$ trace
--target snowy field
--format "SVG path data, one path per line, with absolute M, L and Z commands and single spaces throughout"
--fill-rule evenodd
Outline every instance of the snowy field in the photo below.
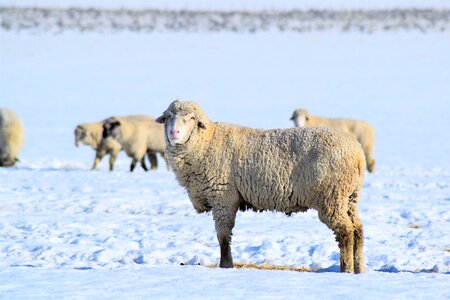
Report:
M 0 298 L 7 299 L 156 299 L 248 299 L 450 299 L 450 65 L 450 41 L 448 33 L 426 33 L 410 32 L 365 34 L 337 32 L 232 34 L 187 33 L 141 34 L 127 32 L 111 34 L 66 32 L 60 35 L 0 32 L 0 107 L 10 107 L 21 116 L 25 124 L 27 140 L 17 168 L 0 169 Z M 339 274 L 339 251 L 333 235 L 318 219 L 314 210 L 288 217 L 279 213 L 238 213 L 232 247 L 235 262 L 312 268 L 315 272 L 269 271 L 242 269 L 223 270 L 205 267 L 219 263 L 219 250 L 211 214 L 195 214 L 185 191 L 179 187 L 172 173 L 166 171 L 162 159 L 158 171 L 146 173 L 139 168 L 133 173 L 128 172 L 129 160 L 122 152 L 113 173 L 108 172 L 106 158 L 96 172 L 89 171 L 95 154 L 90 148 L 75 149 L 73 131 L 78 123 L 100 120 L 111 115 L 142 113 L 158 116 L 175 97 L 199 102 L 212 120 L 236 123 L 259 128 L 291 128 L 290 117 L 294 109 L 303 107 L 318 115 L 352 117 L 370 121 L 378 129 L 375 148 L 376 172 L 366 175 L 360 209 L 365 231 L 366 275 Z

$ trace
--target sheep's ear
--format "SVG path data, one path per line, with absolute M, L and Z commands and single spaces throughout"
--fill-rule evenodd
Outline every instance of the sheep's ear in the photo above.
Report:
M 198 121 L 198 127 L 202 129 L 207 129 L 206 124 L 205 126 L 204 122 L 200 121 Z
M 294 120 L 295 116 L 295 114 L 293 114 L 291 118 L 290 119 L 290 120 Z
M 155 120 L 157 123 L 164 124 L 166 120 L 166 116 L 164 115 L 162 115 Z

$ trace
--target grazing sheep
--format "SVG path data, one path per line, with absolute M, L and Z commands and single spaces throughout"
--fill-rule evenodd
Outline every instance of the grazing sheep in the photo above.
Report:
M 312 208 L 318 211 L 319 219 L 334 231 L 339 245 L 341 271 L 360 273 L 364 271 L 363 254 L 363 229 L 358 214 L 358 204 L 364 173 L 365 158 L 360 145 L 351 135 L 334 129 L 321 127 L 262 130 L 210 121 L 196 102 L 183 102 L 176 100 L 167 109 L 156 121 L 165 124 L 166 149 L 170 163 L 181 186 L 186 187 L 190 200 L 198 213 L 212 211 L 221 252 L 220 267 L 233 267 L 230 244 L 237 211 L 246 209 L 278 211 L 286 213 L 302 212 Z
M 130 166 L 131 173 L 135 168 L 137 162 L 140 162 L 142 167 L 145 171 L 149 171 L 145 163 L 145 155 L 147 154 L 152 170 L 157 170 L 157 162 L 156 153 L 160 153 L 164 160 L 166 160 L 167 168 L 169 171 L 169 165 L 167 159 L 167 157 L 164 152 L 165 148 L 164 130 L 163 126 L 155 122 L 154 119 L 149 120 L 135 119 L 128 119 L 120 117 L 110 117 L 103 122 L 103 138 L 111 137 L 117 140 L 121 145 L 128 156 L 132 158 L 132 162 Z
M 111 137 L 105 138 L 102 137 L 103 129 L 103 122 L 97 122 L 95 123 L 84 123 L 77 126 L 75 130 L 75 143 L 76 147 L 80 147 L 82 144 L 91 146 L 96 152 L 95 159 L 91 170 L 95 170 L 102 159 L 106 154 L 110 154 L 109 165 L 109 170 L 113 171 L 115 162 L 119 154 L 122 149 L 121 145 L 115 140 Z
M 19 117 L 16 113 L 9 109 L 5 108 L 1 108 L 0 111 L 0 167 L 11 167 L 15 165 L 19 160 L 18 156 L 23 146 L 24 142 L 24 128 L 22 123 Z
M 296 127 L 313 126 L 324 126 L 336 128 L 351 134 L 359 141 L 363 148 L 366 160 L 367 168 L 368 172 L 373 172 L 375 168 L 375 161 L 373 155 L 373 150 L 375 139 L 375 130 L 372 125 L 367 122 L 359 120 L 339 118 L 328 118 L 315 116 L 311 116 L 307 110 L 303 109 L 296 109 L 290 119 L 293 120 Z

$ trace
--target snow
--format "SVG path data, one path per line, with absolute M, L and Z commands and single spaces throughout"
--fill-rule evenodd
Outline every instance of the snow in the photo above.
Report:
M 188 266 L 184 267 L 166 266 L 158 266 L 150 268 L 136 268 L 105 270 L 73 271 L 64 269 L 34 270 L 27 268 L 18 268 L 14 270 L 0 270 L 1 283 L 0 293 L 14 299 L 97 299 L 101 298 L 116 299 L 233 299 L 378 299 L 388 296 L 392 299 L 423 299 L 425 294 L 427 299 L 448 299 L 448 275 L 434 274 L 403 274 L 377 273 L 354 276 L 354 275 L 330 273 L 304 273 L 281 271 L 235 270 L 222 270 Z
M 24 120 L 27 137 L 20 164 L 16 168 L 0 170 L 0 294 L 2 298 L 77 299 L 115 298 L 206 299 L 244 298 L 273 299 L 368 299 L 391 298 L 414 299 L 448 299 L 450 295 L 449 277 L 450 271 L 450 129 L 449 40 L 446 33 L 379 33 L 371 34 L 326 32 L 298 33 L 219 34 L 203 33 L 140 34 L 127 32 L 111 34 L 66 32 L 58 35 L 8 32 L 0 31 L 0 106 L 14 109 Z M 333 234 L 318 219 L 314 210 L 288 217 L 279 213 L 238 213 L 231 251 L 236 262 L 313 268 L 316 272 L 267 271 L 244 269 L 224 270 L 204 267 L 218 263 L 219 250 L 211 214 L 195 214 L 186 192 L 177 184 L 174 174 L 166 171 L 162 159 L 158 171 L 145 173 L 141 169 L 128 173 L 129 159 L 121 153 L 114 173 L 107 172 L 106 158 L 95 173 L 89 170 L 95 154 L 88 148 L 74 148 L 73 130 L 78 123 L 99 120 L 111 115 L 145 113 L 157 116 L 177 97 L 195 100 L 200 103 L 211 119 L 263 128 L 291 127 L 290 115 L 295 108 L 304 107 L 317 115 L 354 117 L 370 121 L 378 129 L 375 156 L 377 163 L 375 174 L 366 174 L 360 208 L 365 231 L 366 275 L 338 274 L 339 252 Z

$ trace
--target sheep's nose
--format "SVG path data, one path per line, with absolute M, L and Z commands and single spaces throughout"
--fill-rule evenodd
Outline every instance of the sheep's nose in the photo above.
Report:
M 172 138 L 179 138 L 180 132 L 180 130 L 170 130 L 171 139 Z

